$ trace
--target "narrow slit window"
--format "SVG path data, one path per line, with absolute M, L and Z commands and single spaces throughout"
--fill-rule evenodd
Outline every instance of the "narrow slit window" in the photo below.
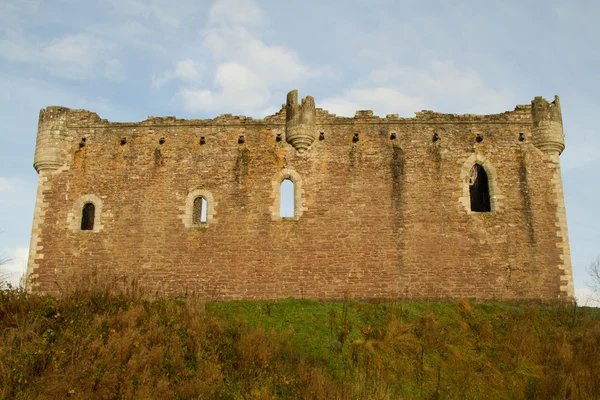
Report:
M 471 211 L 476 212 L 491 212 L 488 175 L 485 170 L 481 165 L 475 164 L 471 170 L 469 179 L 470 189 L 470 193 Z
M 81 230 L 93 230 L 94 228 L 95 211 L 95 207 L 93 203 L 86 203 L 83 207 L 82 213 L 81 226 Z
M 295 216 L 294 187 L 294 182 L 290 179 L 284 179 L 280 186 L 280 217 L 285 218 L 292 218 Z
M 202 223 L 207 223 L 207 200 L 203 197 L 198 197 L 194 199 L 193 210 L 193 224 L 198 225 Z

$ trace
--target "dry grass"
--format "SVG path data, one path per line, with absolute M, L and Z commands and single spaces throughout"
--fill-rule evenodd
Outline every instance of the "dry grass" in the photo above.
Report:
M 513 306 L 490 303 L 467 303 L 401 302 L 370 304 L 345 301 L 337 303 L 287 299 L 280 301 L 213 303 L 204 304 L 191 298 L 144 300 L 131 285 L 123 285 L 120 294 L 108 290 L 72 291 L 60 299 L 30 295 L 15 290 L 0 292 L 0 398 L 163 399 L 398 399 L 600 399 L 600 310 L 561 306 Z

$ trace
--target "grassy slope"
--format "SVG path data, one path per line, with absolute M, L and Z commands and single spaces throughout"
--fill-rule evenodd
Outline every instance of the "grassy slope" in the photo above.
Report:
M 246 301 L 203 304 L 190 299 L 165 299 L 146 301 L 122 295 L 116 296 L 104 292 L 74 293 L 60 300 L 5 291 L 0 293 L 0 398 L 186 398 L 234 399 L 251 398 L 332 399 L 394 399 L 398 398 L 455 399 L 600 399 L 600 310 L 559 306 L 511 305 L 492 303 L 395 302 L 391 303 L 323 302 L 310 300 Z

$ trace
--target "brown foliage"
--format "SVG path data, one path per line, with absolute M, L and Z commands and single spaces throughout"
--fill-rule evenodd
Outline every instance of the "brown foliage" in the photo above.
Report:
M 344 302 L 339 313 L 323 313 L 321 336 L 315 335 L 301 346 L 297 343 L 299 332 L 318 319 L 314 312 L 330 306 L 326 303 L 287 302 L 284 311 L 298 312 L 311 305 L 310 316 L 298 325 L 282 329 L 261 327 L 233 318 L 219 317 L 195 299 L 159 299 L 152 301 L 108 291 L 71 293 L 60 299 L 27 295 L 20 291 L 1 291 L 0 298 L 0 398 L 160 399 L 179 398 L 316 399 L 473 398 L 550 399 L 555 398 L 600 399 L 600 314 L 588 309 L 529 306 L 514 307 L 461 302 L 457 304 L 429 304 L 391 303 L 381 306 Z M 272 309 L 280 306 L 271 302 L 262 318 L 271 318 Z

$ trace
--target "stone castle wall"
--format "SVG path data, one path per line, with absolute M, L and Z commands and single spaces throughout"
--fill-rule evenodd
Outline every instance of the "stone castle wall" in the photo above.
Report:
M 491 116 L 450 115 L 424 111 L 409 120 L 392 115 L 380 119 L 368 111 L 357 112 L 356 118 L 341 118 L 316 108 L 311 97 L 298 104 L 294 91 L 280 113 L 262 120 L 224 115 L 212 120 L 183 120 L 172 117 L 151 118 L 139 123 L 111 123 L 88 111 L 51 107 L 41 111 L 35 165 L 40 175 L 28 270 L 30 291 L 58 294 L 71 282 L 88 273 L 133 277 L 150 293 L 169 294 L 194 293 L 202 298 L 223 300 L 295 297 L 326 298 L 418 298 L 463 297 L 510 299 L 572 299 L 573 292 L 567 230 L 558 157 L 563 148 L 559 100 L 550 103 L 540 98 L 511 112 Z M 469 194 L 469 173 L 474 164 L 482 165 L 489 177 L 491 212 L 471 212 Z M 279 218 L 279 184 L 288 177 L 295 183 L 295 217 Z M 207 222 L 194 225 L 191 215 L 195 196 L 203 196 L 208 202 Z M 93 231 L 80 230 L 82 206 L 90 201 L 97 208 Z

